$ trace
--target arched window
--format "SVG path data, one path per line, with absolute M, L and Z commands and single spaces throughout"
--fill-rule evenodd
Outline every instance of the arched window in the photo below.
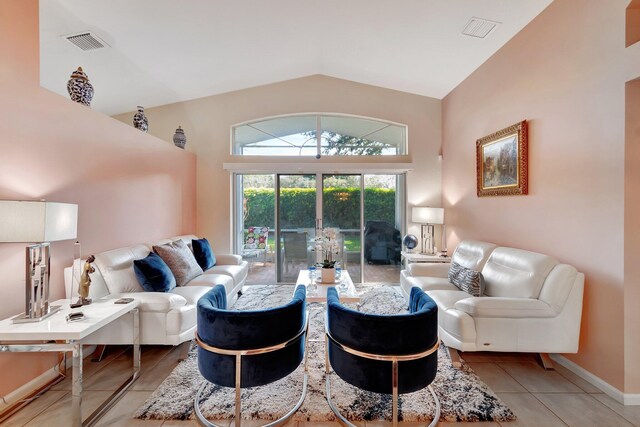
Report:
M 375 119 L 355 116 L 335 114 L 296 114 L 262 119 L 240 124 L 232 127 L 232 153 L 238 155 L 281 156 L 349 156 L 353 155 L 362 156 L 403 155 L 407 153 L 407 127 L 401 124 Z

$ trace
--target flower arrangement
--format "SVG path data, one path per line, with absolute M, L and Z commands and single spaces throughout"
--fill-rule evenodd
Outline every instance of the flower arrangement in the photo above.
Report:
M 322 258 L 323 260 L 321 264 L 322 268 L 334 268 L 337 261 L 334 257 L 340 253 L 339 229 L 335 228 L 326 228 L 322 230 L 321 235 L 316 237 L 315 242 L 315 250 L 322 253 Z

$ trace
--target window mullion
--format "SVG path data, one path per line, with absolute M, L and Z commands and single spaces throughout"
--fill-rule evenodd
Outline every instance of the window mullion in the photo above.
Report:
M 316 158 L 319 159 L 321 158 L 321 116 L 319 115 L 317 116 L 316 125 L 316 137 L 317 151 Z

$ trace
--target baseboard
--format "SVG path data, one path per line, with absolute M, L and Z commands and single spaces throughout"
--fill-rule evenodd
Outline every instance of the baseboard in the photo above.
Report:
M 26 383 L 15 390 L 0 398 L 0 425 L 2 422 L 3 418 L 14 412 L 20 401 L 41 392 L 41 390 L 48 386 L 61 376 L 60 369 L 63 364 L 59 363 L 49 369 L 37 377 Z M 83 348 L 83 354 L 84 358 L 90 357 L 96 348 L 96 345 L 88 345 Z M 67 356 L 66 361 L 65 368 L 69 370 L 72 366 L 72 358 Z
M 56 379 L 59 375 L 58 366 L 56 365 L 46 371 L 42 374 L 3 397 L 0 401 L 0 414 L 4 413 L 7 410 L 12 407 L 18 402 L 34 394 L 34 392 L 43 388 Z
M 624 405 L 640 405 L 640 394 L 636 393 L 625 393 L 605 381 L 599 377 L 588 371 L 560 354 L 551 354 L 550 356 L 553 361 L 564 367 L 602 391 L 609 396 L 618 402 Z

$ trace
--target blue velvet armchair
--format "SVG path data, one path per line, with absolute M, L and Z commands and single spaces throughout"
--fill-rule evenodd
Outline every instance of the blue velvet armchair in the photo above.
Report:
M 331 367 L 339 377 L 358 388 L 378 393 L 392 394 L 392 418 L 394 427 L 398 425 L 398 394 L 409 393 L 428 387 L 435 402 L 436 412 L 431 426 L 436 425 L 440 415 L 440 403 L 430 385 L 436 376 L 439 341 L 437 319 L 437 304 L 419 288 L 414 287 L 410 293 L 409 314 L 397 315 L 379 315 L 362 313 L 341 305 L 336 288 L 329 288 L 327 294 L 326 347 L 326 392 L 329 405 L 338 418 L 346 425 L 353 426 L 338 410 L 331 399 L 330 371 Z
M 197 326 L 196 341 L 198 345 L 198 365 L 201 375 L 210 382 L 218 385 L 235 388 L 235 425 L 240 427 L 242 418 L 240 394 L 241 388 L 265 385 L 285 377 L 293 372 L 304 358 L 304 378 L 301 396 L 295 407 L 279 419 L 266 425 L 270 426 L 284 422 L 301 406 L 306 395 L 308 376 L 306 356 L 306 343 L 308 335 L 308 317 L 306 313 L 306 292 L 304 286 L 297 286 L 292 299 L 288 304 L 271 309 L 248 311 L 229 311 L 226 306 L 226 293 L 223 285 L 218 285 L 202 297 L 197 303 Z M 194 409 L 198 420 L 207 426 L 216 426 L 204 417 L 199 407 L 202 393 L 208 382 L 203 382 L 195 398 Z

